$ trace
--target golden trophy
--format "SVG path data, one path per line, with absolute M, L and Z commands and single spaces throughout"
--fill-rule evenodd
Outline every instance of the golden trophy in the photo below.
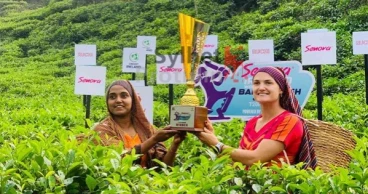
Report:
M 178 130 L 193 131 L 203 131 L 204 127 L 204 123 L 207 118 L 208 110 L 205 106 L 199 106 L 199 100 L 194 89 L 194 77 L 196 73 L 198 67 L 200 63 L 202 53 L 206 38 L 208 34 L 209 29 L 209 25 L 199 20 L 179 12 L 180 37 L 181 43 L 181 48 L 183 63 L 186 79 L 187 90 L 183 97 L 181 98 L 180 105 L 172 105 L 170 113 L 170 123 L 171 127 Z

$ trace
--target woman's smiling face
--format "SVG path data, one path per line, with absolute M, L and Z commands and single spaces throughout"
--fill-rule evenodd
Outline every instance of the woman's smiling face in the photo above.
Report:
M 108 95 L 108 103 L 107 101 L 109 113 L 110 112 L 113 116 L 125 116 L 130 114 L 132 107 L 132 98 L 128 91 L 122 86 L 118 85 L 116 85 L 111 87 L 109 92 Z
M 267 73 L 263 72 L 259 72 L 254 76 L 253 81 L 253 96 L 255 100 L 261 104 L 275 103 L 279 103 L 280 95 L 282 92 L 279 86 L 273 78 Z

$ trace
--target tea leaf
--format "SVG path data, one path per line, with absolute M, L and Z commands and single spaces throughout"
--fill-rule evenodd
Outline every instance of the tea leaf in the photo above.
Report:
M 92 176 L 88 175 L 87 175 L 86 179 L 86 183 L 88 187 L 88 188 L 90 191 L 94 191 L 95 187 L 97 186 L 97 182 Z

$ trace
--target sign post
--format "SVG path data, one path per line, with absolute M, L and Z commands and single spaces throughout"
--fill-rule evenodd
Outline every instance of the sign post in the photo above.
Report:
M 317 79 L 317 116 L 318 120 L 323 120 L 323 111 L 322 113 L 323 105 L 323 91 L 322 78 L 322 74 L 321 65 L 315 65 L 316 69 Z
M 364 31 L 360 32 L 353 32 L 353 54 L 356 55 L 360 54 L 364 54 L 365 73 L 365 80 L 366 98 L 366 103 L 368 106 L 368 31 Z
M 137 71 L 138 72 L 146 72 L 146 61 L 145 50 L 140 48 L 124 48 L 123 51 L 123 57 L 122 72 L 125 72 L 132 73 L 132 79 L 135 80 Z
M 75 64 L 76 66 L 89 65 L 94 65 L 98 64 L 96 62 L 96 45 L 77 44 L 75 46 Z
M 170 107 L 173 105 L 173 99 L 174 93 L 173 88 L 173 84 L 185 84 L 186 80 L 181 55 L 157 55 L 156 58 L 156 83 L 159 84 L 169 84 L 169 111 L 171 111 Z
M 105 96 L 106 71 L 106 67 L 96 66 L 77 66 L 76 68 L 75 85 L 74 93 L 78 95 L 84 95 L 83 97 L 84 105 L 86 108 L 86 119 L 91 118 L 90 117 L 90 113 L 91 95 Z M 87 119 L 85 124 L 87 128 L 88 128 L 88 126 Z
M 154 36 L 137 36 L 137 48 L 140 48 L 144 50 L 146 55 L 145 65 L 144 76 L 144 80 L 145 86 L 149 85 L 147 83 L 147 55 L 155 55 L 156 47 L 156 37 Z
M 86 110 L 85 118 L 86 118 L 85 124 L 85 128 L 86 128 L 90 127 L 88 125 L 87 119 L 91 118 L 90 117 L 91 99 L 91 95 L 83 95 L 83 104 Z
M 206 38 L 204 47 L 202 52 L 203 52 L 202 56 L 205 58 L 211 57 L 212 58 L 214 56 L 218 56 L 218 52 L 217 54 L 218 48 L 218 36 L 216 35 L 208 35 Z
M 78 66 L 92 65 L 96 65 L 96 45 L 75 44 L 75 65 Z M 87 119 L 91 118 L 90 117 L 91 99 L 91 95 L 84 95 L 83 93 L 83 106 L 84 106 L 86 110 L 86 114 L 85 119 L 86 117 L 85 126 L 87 129 L 88 127 Z
M 273 40 L 249 40 L 248 42 L 248 46 L 249 60 L 253 62 L 273 62 L 274 60 L 274 45 Z
M 314 30 L 308 30 L 308 33 L 301 33 L 301 43 L 302 65 L 313 65 L 316 67 L 317 79 L 317 112 L 319 120 L 323 120 L 322 106 L 323 98 L 322 74 L 321 71 L 321 64 L 336 64 L 336 32 L 329 32 L 325 29 L 318 29 Z
M 146 116 L 150 123 L 153 124 L 153 87 L 151 86 L 145 86 L 144 84 L 144 80 L 130 80 L 129 82 L 131 83 L 138 96 L 139 96 L 140 102 L 144 110 Z
M 135 90 L 140 99 L 140 104 L 141 102 L 142 107 L 147 118 L 150 123 L 153 124 L 153 87 L 151 86 L 141 86 L 143 87 L 138 86 L 133 88 L 135 89 Z
M 366 54 L 364 55 L 365 71 L 365 86 L 366 88 L 365 87 L 366 91 L 366 103 L 368 106 L 368 54 Z

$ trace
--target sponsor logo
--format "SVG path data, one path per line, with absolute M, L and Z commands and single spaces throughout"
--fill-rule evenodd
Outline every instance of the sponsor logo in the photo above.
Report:
M 303 52 L 314 52 L 325 51 L 329 51 L 331 50 L 331 46 L 322 46 L 314 47 L 310 45 L 307 45 L 306 48 L 307 49 Z
M 131 62 L 137 62 L 139 60 L 139 56 L 138 53 L 134 52 L 130 54 L 129 58 Z
M 79 77 L 79 79 L 78 83 L 101 83 L 101 80 L 97 79 L 90 79 L 83 77 Z

